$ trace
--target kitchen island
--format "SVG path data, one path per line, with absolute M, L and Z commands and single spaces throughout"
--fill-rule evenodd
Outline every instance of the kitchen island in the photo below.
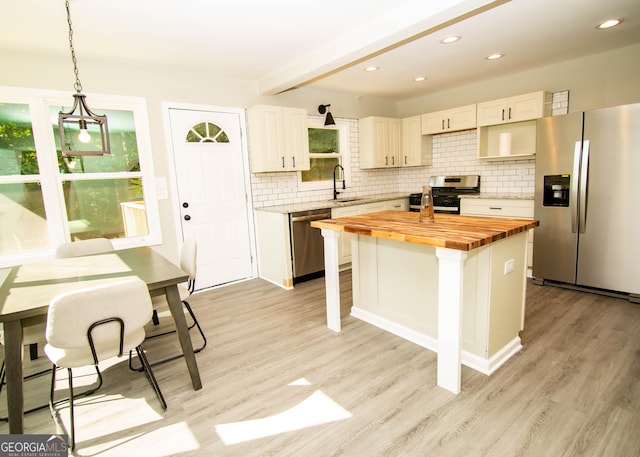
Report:
M 328 328 L 340 332 L 340 300 L 338 274 L 338 241 L 341 233 L 352 233 L 352 260 L 353 304 L 351 315 L 437 352 L 437 385 L 455 393 L 460 391 L 462 364 L 489 375 L 522 348 L 519 333 L 523 329 L 526 280 L 526 255 L 527 231 L 537 226 L 539 221 L 436 214 L 434 224 L 419 223 L 419 213 L 385 211 L 374 213 L 313 222 L 312 226 L 321 229 L 324 240 L 327 322 Z

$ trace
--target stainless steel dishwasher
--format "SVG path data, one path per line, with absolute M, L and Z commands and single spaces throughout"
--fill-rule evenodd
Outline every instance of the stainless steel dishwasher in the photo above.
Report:
M 324 273 L 324 243 L 320 229 L 311 227 L 311 222 L 315 220 L 330 219 L 331 215 L 330 209 L 321 209 L 317 210 L 313 210 L 290 213 L 290 226 L 292 258 L 294 283 L 320 276 Z

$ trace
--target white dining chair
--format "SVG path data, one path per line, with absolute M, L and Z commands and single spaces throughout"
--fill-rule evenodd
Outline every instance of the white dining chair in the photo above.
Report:
M 92 238 L 94 239 L 79 240 L 65 243 L 58 246 L 55 253 L 55 258 L 65 258 L 74 257 L 97 254 L 107 252 L 114 251 L 114 247 L 111 241 L 105 238 Z
M 197 266 L 197 244 L 195 240 L 186 238 L 181 249 L 180 262 L 180 268 L 189 275 L 187 283 L 178 285 L 179 295 L 184 308 L 192 319 L 193 323 L 187 327 L 191 330 L 196 327 L 202 339 L 202 344 L 194 349 L 194 353 L 199 353 L 204 349 L 207 343 L 206 337 L 188 300 L 194 291 L 196 278 Z M 152 321 L 156 326 L 160 324 L 159 315 L 168 312 L 168 306 L 165 295 L 152 297 L 152 301 L 154 310 Z M 151 364 L 153 366 L 183 357 L 183 353 L 178 355 L 167 357 L 160 360 L 152 361 Z M 169 335 L 176 332 L 175 327 L 171 330 L 153 334 L 147 336 L 148 339 Z M 141 371 L 142 367 L 136 368 L 132 366 L 130 358 L 130 367 L 135 370 Z
M 102 375 L 99 368 L 99 363 L 110 358 L 123 356 L 126 352 L 135 350 L 141 362 L 163 410 L 167 406 L 141 345 L 145 337 L 144 325 L 151 319 L 153 310 L 149 293 L 145 282 L 138 278 L 129 278 L 124 280 L 64 293 L 54 298 L 49 306 L 46 333 L 47 343 L 44 351 L 53 364 L 53 371 L 50 395 L 50 406 L 52 415 L 57 422 L 57 413 L 55 406 L 61 402 L 54 402 L 54 394 L 57 368 L 66 368 L 68 373 L 71 448 L 75 450 L 74 399 L 72 369 L 91 365 L 95 367 L 98 377 L 97 387 L 90 389 L 86 396 L 96 391 L 102 384 Z M 123 385 L 122 391 L 126 393 L 131 387 Z
M 64 243 L 58 246 L 55 253 L 55 258 L 65 258 L 96 254 L 113 251 L 114 247 L 110 240 L 103 238 L 95 238 Z M 47 317 L 46 315 L 41 315 L 28 318 L 22 320 L 23 332 L 23 345 L 28 346 L 32 348 L 32 359 L 37 358 L 38 345 L 46 342 L 45 334 Z M 6 374 L 4 359 L 0 367 L 0 393 L 5 383 Z M 42 375 L 48 373 L 51 369 L 47 369 L 24 377 L 25 381 Z M 47 407 L 47 403 L 24 411 L 25 414 L 33 412 Z M 4 345 L 4 328 L 0 324 L 0 344 Z M 8 419 L 5 417 L 0 417 L 0 422 Z

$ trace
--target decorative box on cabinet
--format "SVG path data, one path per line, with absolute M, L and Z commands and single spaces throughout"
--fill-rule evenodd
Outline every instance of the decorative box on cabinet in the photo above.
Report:
M 474 104 L 436 112 L 428 113 L 422 115 L 422 135 L 428 135 L 445 133 L 476 128 L 476 105 Z
M 257 105 L 248 109 L 248 132 L 251 163 L 251 171 L 255 173 L 262 172 L 291 171 L 306 170 L 310 169 L 307 123 L 307 112 L 303 109 L 264 105 Z
M 373 116 L 371 117 L 363 118 L 359 120 L 359 137 L 360 159 L 360 168 L 378 168 L 399 167 L 402 163 L 401 152 L 402 142 L 401 123 L 400 119 Z
M 422 135 L 421 116 L 418 115 L 401 119 L 402 131 L 402 161 L 401 166 L 405 167 L 412 166 L 424 166 L 432 164 L 432 142 L 428 136 Z

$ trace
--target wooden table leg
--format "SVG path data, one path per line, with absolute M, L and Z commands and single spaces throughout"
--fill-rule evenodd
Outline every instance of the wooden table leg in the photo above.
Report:
M 436 248 L 439 266 L 438 272 L 439 276 L 438 283 L 438 328 L 437 351 L 437 384 L 442 387 L 456 394 L 460 393 L 461 383 L 461 348 L 463 293 L 463 276 L 464 262 L 467 256 L 465 251 L 442 248 Z
M 338 243 L 340 232 L 325 229 L 321 229 L 321 233 L 324 238 L 325 285 L 326 289 L 326 302 L 327 324 L 328 328 L 336 332 L 341 332 L 340 309 L 340 292 L 338 262 Z
M 177 333 L 194 389 L 198 390 L 202 388 L 202 385 L 188 328 L 182 307 L 177 285 L 173 285 L 165 288 L 165 292 L 169 308 L 175 322 Z
M 22 345 L 23 337 L 23 330 L 20 320 L 4 322 L 5 339 L 4 344 L 5 355 L 6 385 L 8 410 L 9 434 L 23 434 L 23 410 L 24 404 L 23 381 L 23 349 Z

